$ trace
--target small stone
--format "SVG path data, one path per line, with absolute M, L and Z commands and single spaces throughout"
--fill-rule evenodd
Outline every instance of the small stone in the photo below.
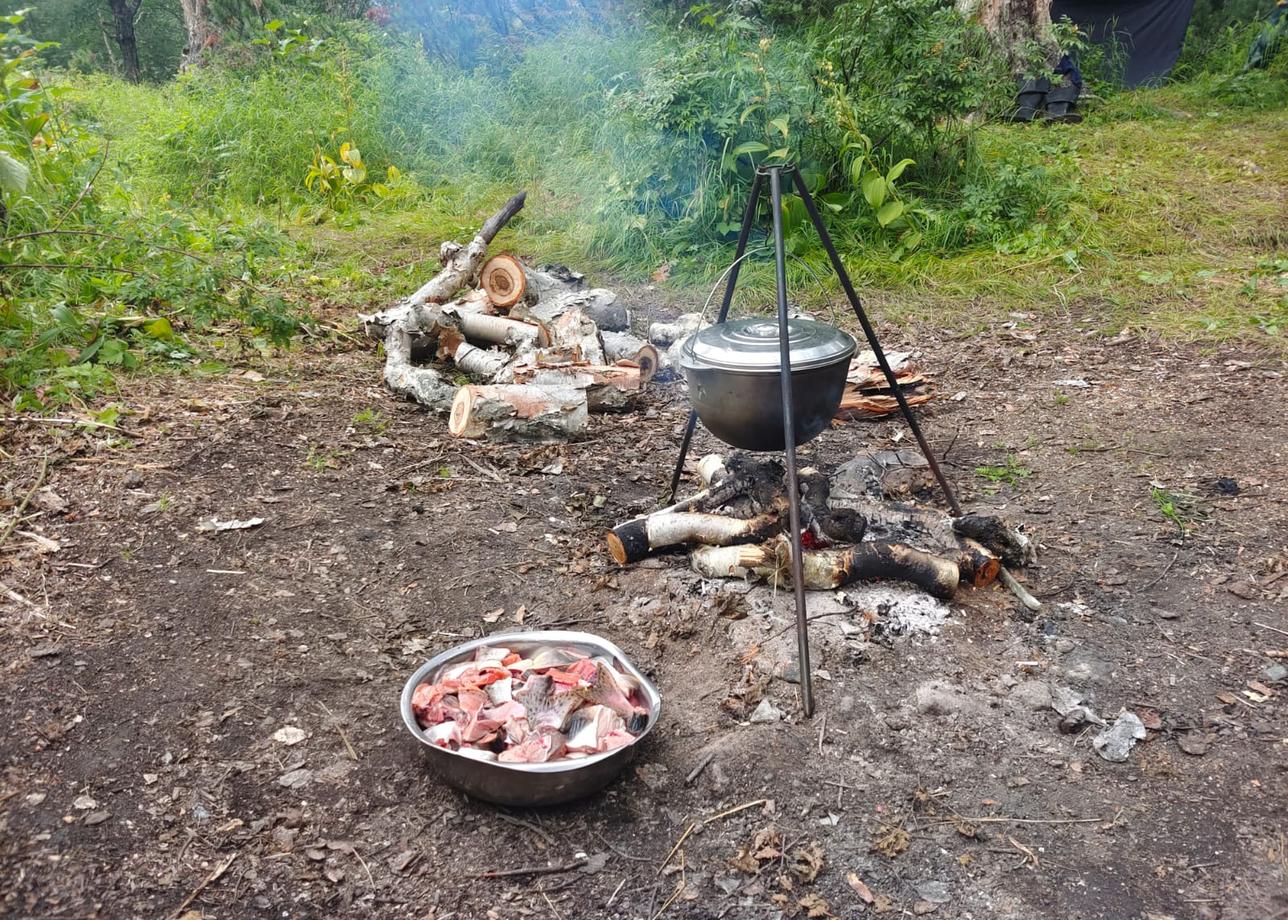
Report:
M 273 735 L 274 740 L 289 746 L 297 744 L 302 741 L 307 737 L 306 733 L 301 729 L 295 726 L 284 726 L 276 731 Z
M 125 489 L 136 489 L 142 487 L 144 480 L 143 476 L 136 470 L 131 469 L 125 473 L 122 482 Z
M 278 779 L 278 783 L 285 787 L 294 789 L 303 787 L 309 783 L 313 777 L 312 771 L 301 767 L 300 769 L 292 770 L 282 775 Z
M 1185 753 L 1192 756 L 1204 756 L 1210 749 L 1212 741 L 1211 736 L 1198 731 L 1181 733 L 1177 739 L 1178 747 Z
M 779 722 L 783 717 L 783 713 L 767 698 L 761 700 L 759 704 L 750 716 L 749 721 L 755 724 L 769 724 Z
M 96 811 L 89 814 L 85 817 L 84 822 L 85 826 L 94 826 L 102 823 L 110 818 L 110 813 L 104 810 L 102 811 Z
M 47 797 L 46 793 L 32 793 L 25 796 L 25 802 L 31 806 L 37 806 L 43 803 Z
M 325 877 L 333 883 L 337 884 L 343 881 L 345 877 L 345 872 L 337 867 L 328 866 L 324 871 Z
M 145 785 L 151 785 L 156 783 L 159 778 L 159 774 L 155 773 L 145 773 L 141 775 Z
M 929 914 L 934 912 L 938 909 L 938 905 L 926 900 L 918 900 L 913 905 L 912 909 L 914 914 L 919 916 Z
M 97 803 L 95 799 L 88 795 L 80 795 L 73 800 L 72 807 L 78 810 L 91 810 L 97 808 Z
M 1027 710 L 1032 711 L 1044 711 L 1052 706 L 1053 699 L 1051 690 L 1048 684 L 1039 680 L 1025 680 L 1014 685 L 1009 694 L 1009 698 Z
M 914 888 L 921 899 L 935 904 L 944 904 L 952 901 L 951 890 L 946 882 L 935 880 L 928 880 L 916 884 Z
M 1264 668 L 1261 672 L 1261 676 L 1264 681 L 1268 683 L 1273 683 L 1282 682 L 1288 679 L 1288 666 L 1276 663 Z

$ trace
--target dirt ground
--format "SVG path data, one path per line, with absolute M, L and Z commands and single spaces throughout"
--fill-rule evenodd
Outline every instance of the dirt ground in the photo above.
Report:
M 961 591 L 938 636 L 859 635 L 816 647 L 818 714 L 800 719 L 793 683 L 759 676 L 754 630 L 781 631 L 783 599 L 702 585 L 677 556 L 619 571 L 603 552 L 604 529 L 661 498 L 687 407 L 677 386 L 657 388 L 634 414 L 597 418 L 586 441 L 541 448 L 452 442 L 442 420 L 388 396 L 368 346 L 301 355 L 229 377 L 136 379 L 127 386 L 126 436 L 29 423 L 3 428 L 6 518 L 48 469 L 2 553 L 0 848 L 0 915 L 37 918 L 658 918 L 890 917 L 1001 918 L 1288 918 L 1288 682 L 1274 681 L 1288 645 L 1288 368 L 1280 355 L 1097 336 L 1088 317 L 1015 318 L 1014 327 L 951 340 L 929 328 L 886 331 L 888 347 L 915 346 L 938 392 L 921 417 L 966 503 L 1025 523 L 1040 544 L 1040 563 L 1023 577 L 1045 606 L 1030 615 L 1002 587 Z M 437 781 L 398 716 L 399 691 L 419 662 L 466 638 L 516 626 L 570 626 L 606 635 L 658 684 L 664 715 L 621 781 L 578 805 L 522 813 L 469 800 Z M 1051 691 L 1081 690 L 1110 721 L 1126 706 L 1153 728 L 1122 764 L 1100 759 L 1087 732 L 1061 733 Z M 893 421 L 839 427 L 805 449 L 808 460 L 830 468 L 863 447 L 891 445 L 904 429 Z M 1150 493 L 1156 487 L 1197 498 L 1174 505 L 1191 532 L 1183 538 Z M 783 722 L 753 725 L 745 717 L 763 695 L 788 714 Z M 199 521 L 264 518 L 255 529 L 205 534 Z M 479 879 L 481 872 L 570 865 L 569 871 Z M 288 724 L 306 733 L 294 746 L 273 737 Z M 819 595 L 811 608 L 837 610 L 838 599 Z

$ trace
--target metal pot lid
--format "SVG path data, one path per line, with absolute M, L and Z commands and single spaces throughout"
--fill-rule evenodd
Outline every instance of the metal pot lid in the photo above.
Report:
M 681 349 L 681 365 L 692 368 L 712 368 L 749 373 L 778 373 L 780 366 L 779 327 L 776 319 L 758 317 L 732 321 L 704 328 L 688 338 Z M 793 371 L 817 368 L 848 360 L 856 351 L 856 343 L 850 335 L 828 324 L 806 319 L 790 318 L 788 322 L 791 367 Z

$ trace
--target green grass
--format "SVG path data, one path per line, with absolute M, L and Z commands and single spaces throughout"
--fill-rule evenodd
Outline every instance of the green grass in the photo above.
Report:
M 389 304 L 436 272 L 439 241 L 470 239 L 481 222 L 519 187 L 529 190 L 527 207 L 494 244 L 545 261 L 565 261 L 607 283 L 645 283 L 661 268 L 678 299 L 699 298 L 726 267 L 733 245 L 714 222 L 739 217 L 742 188 L 699 134 L 660 129 L 640 115 L 641 98 L 663 80 L 664 117 L 677 121 L 694 87 L 666 84 L 666 34 L 606 35 L 598 42 L 560 40 L 535 47 L 508 74 L 456 72 L 358 29 L 316 59 L 227 63 L 165 85 L 130 86 L 104 77 L 66 76 L 67 169 L 35 205 L 10 209 L 10 231 L 52 227 L 113 236 L 40 237 L 0 249 L 3 262 L 93 263 L 100 271 L 1 272 L 0 339 L 5 396 L 20 410 L 94 404 L 112 393 L 118 373 L 149 369 L 199 372 L 280 347 L 306 318 L 347 330 L 355 312 Z M 855 282 L 880 320 L 929 323 L 953 335 L 993 329 L 1015 311 L 1072 318 L 1079 330 L 1096 333 L 1132 332 L 1207 343 L 1241 340 L 1284 352 L 1288 336 L 1288 78 L 1283 69 L 1237 77 L 1195 68 L 1188 83 L 1115 94 L 1087 106 L 1083 125 L 984 124 L 972 132 L 950 184 L 907 170 L 900 191 L 926 210 L 924 244 L 898 253 L 861 200 L 823 211 Z M 820 246 L 799 228 L 790 235 L 789 281 L 794 301 L 842 320 L 840 291 Z M 305 187 L 305 177 L 322 155 L 337 159 L 342 142 L 361 148 L 366 174 L 326 195 Z M 773 297 L 773 261 L 761 235 L 740 280 L 740 313 L 767 308 Z M 781 42 L 772 53 L 797 77 L 804 45 Z M 379 431 L 377 419 L 353 422 Z M 93 193 L 77 197 L 95 175 Z

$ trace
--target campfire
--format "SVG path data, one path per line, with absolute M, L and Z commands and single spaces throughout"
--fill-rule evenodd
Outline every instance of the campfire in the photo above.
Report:
M 1034 560 L 1033 544 L 1023 532 L 997 517 L 978 514 L 954 516 L 933 508 L 886 500 L 895 480 L 925 469 L 926 461 L 913 450 L 866 451 L 828 475 L 812 467 L 799 470 L 804 586 L 807 590 L 833 590 L 860 580 L 882 579 L 907 582 L 941 599 L 952 598 L 961 582 L 983 588 L 1001 577 L 1027 602 L 1033 600 L 1005 572 L 1005 567 L 1022 567 Z M 609 553 L 618 564 L 626 565 L 659 553 L 687 551 L 692 570 L 706 578 L 741 578 L 780 587 L 790 584 L 790 536 L 784 468 L 779 461 L 736 452 L 727 459 L 711 453 L 696 464 L 703 490 L 664 509 L 618 524 L 606 536 Z

